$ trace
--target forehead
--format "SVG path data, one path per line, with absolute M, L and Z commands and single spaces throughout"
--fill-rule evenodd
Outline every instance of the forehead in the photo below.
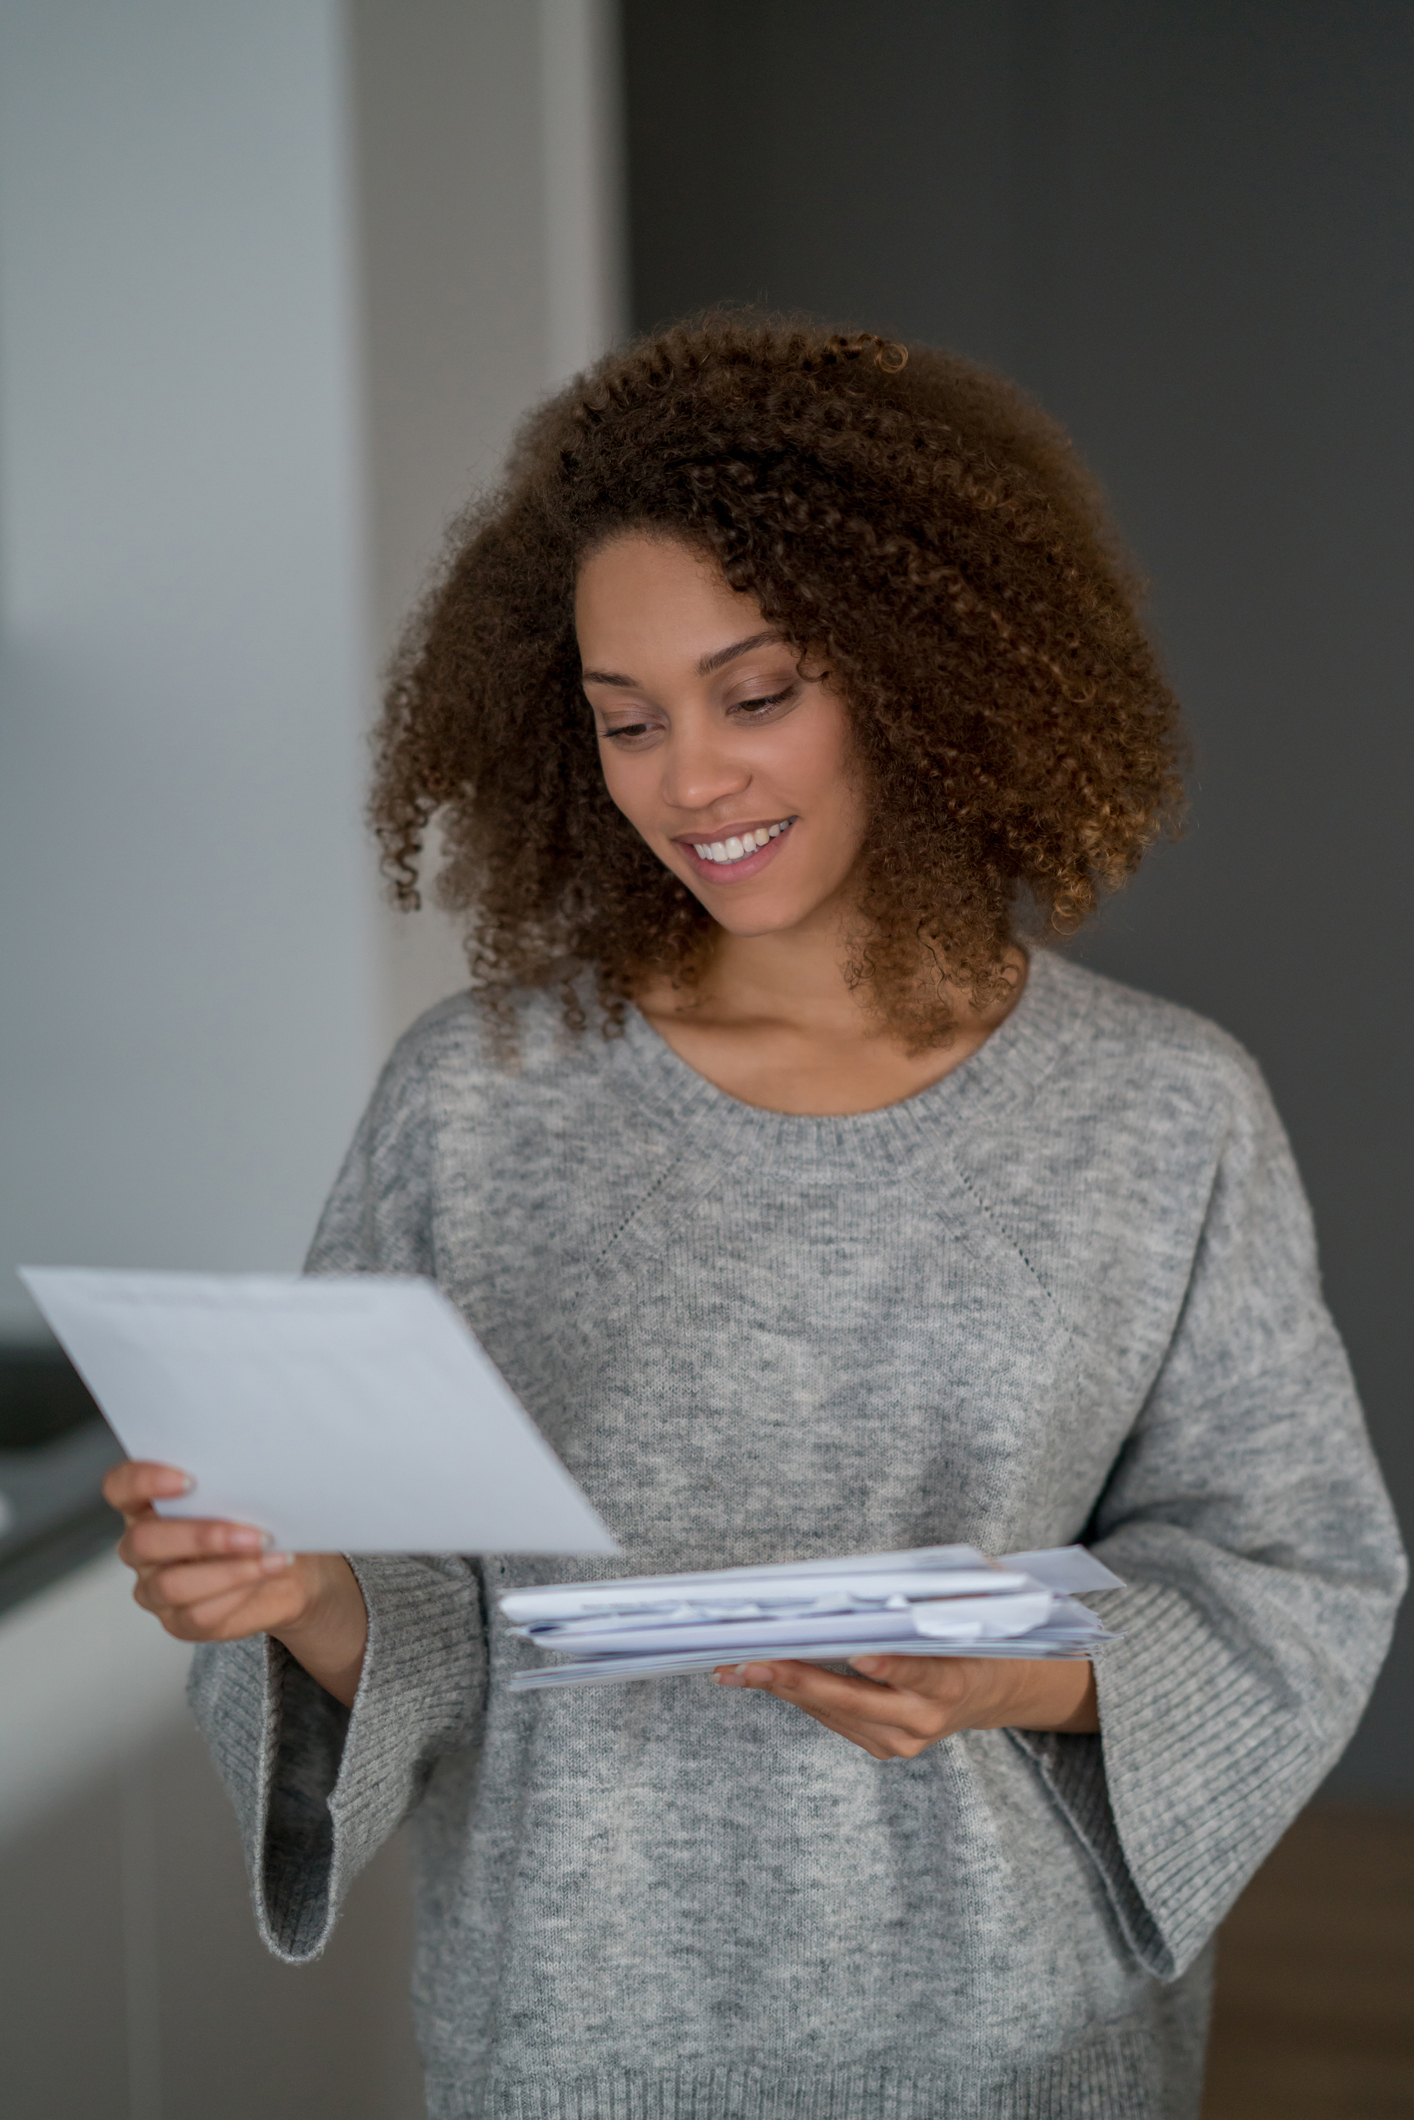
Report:
M 675 538 L 627 532 L 594 549 L 582 562 L 576 582 L 575 623 L 583 660 L 605 667 L 632 667 L 633 658 L 666 656 L 695 663 L 728 641 L 752 631 L 761 619 L 755 598 L 731 588 L 714 560 Z

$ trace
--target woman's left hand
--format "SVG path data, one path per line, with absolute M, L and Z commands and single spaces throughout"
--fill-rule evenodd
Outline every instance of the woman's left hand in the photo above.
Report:
M 777 1661 L 718 1667 L 714 1675 L 718 1684 L 764 1690 L 795 1706 L 880 1761 L 911 1757 L 961 1730 L 1008 1727 L 1090 1734 L 1099 1730 L 1093 1669 L 1089 1661 L 881 1656 L 858 1657 L 853 1667 L 862 1676 L 845 1676 L 805 1662 Z

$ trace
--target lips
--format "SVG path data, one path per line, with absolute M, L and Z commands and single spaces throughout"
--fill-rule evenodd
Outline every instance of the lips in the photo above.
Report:
M 723 828 L 709 837 L 680 838 L 674 841 L 698 875 L 715 883 L 723 883 L 760 873 L 797 821 L 793 815 L 758 824 Z

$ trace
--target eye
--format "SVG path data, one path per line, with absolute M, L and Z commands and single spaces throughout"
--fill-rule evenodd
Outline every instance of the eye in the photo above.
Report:
M 791 684 L 777 694 L 735 702 L 729 709 L 730 713 L 750 718 L 755 718 L 784 703 L 794 695 L 797 686 Z
M 621 743 L 631 743 L 653 733 L 653 725 L 645 723 L 623 724 L 604 729 L 601 733 L 603 740 Z

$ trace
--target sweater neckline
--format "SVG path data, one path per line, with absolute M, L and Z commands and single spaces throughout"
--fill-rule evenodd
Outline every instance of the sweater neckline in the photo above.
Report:
M 937 1081 L 897 1103 L 859 1114 L 820 1116 L 781 1113 L 745 1103 L 716 1086 L 680 1057 L 632 1003 L 626 1010 L 624 1036 L 609 1047 L 633 1073 L 635 1097 L 687 1147 L 740 1153 L 762 1168 L 816 1170 L 829 1177 L 878 1177 L 884 1168 L 900 1169 L 933 1149 L 941 1129 L 992 1121 L 1029 1099 L 1076 1027 L 1083 983 L 1049 952 L 1031 951 L 1026 989 L 1005 1020 L 970 1057 Z

